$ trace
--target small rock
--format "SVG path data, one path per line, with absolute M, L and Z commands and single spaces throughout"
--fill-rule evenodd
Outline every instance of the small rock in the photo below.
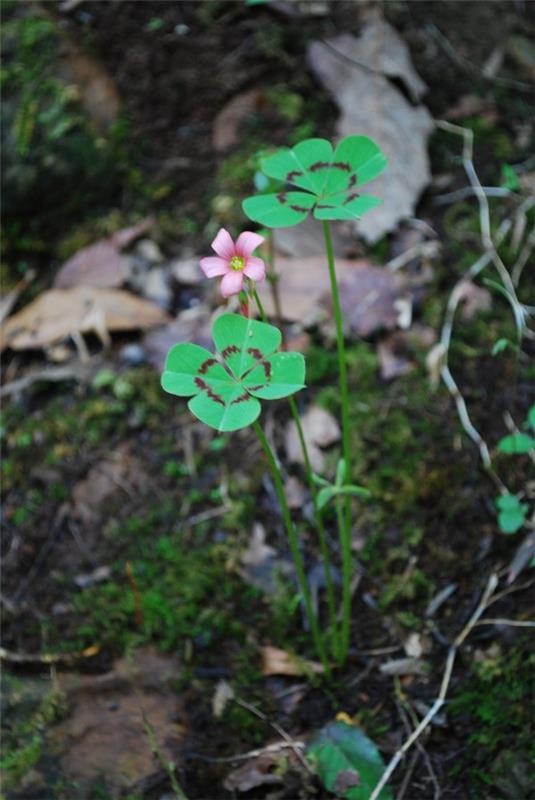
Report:
M 80 574 L 74 577 L 74 583 L 81 589 L 83 589 L 98 583 L 108 580 L 111 575 L 111 568 L 108 566 L 102 566 L 97 568 L 90 573 Z
M 174 260 L 169 265 L 169 271 L 173 278 L 180 284 L 188 286 L 195 286 L 201 284 L 204 279 L 204 276 L 199 265 L 199 259 L 195 257 L 188 257 Z
M 152 239 L 142 239 L 136 244 L 135 249 L 136 254 L 146 261 L 156 264 L 163 262 L 163 255 L 158 245 Z
M 144 363 L 146 360 L 146 355 L 142 346 L 136 343 L 131 343 L 123 346 L 121 349 L 119 355 L 121 362 L 128 366 L 137 366 Z

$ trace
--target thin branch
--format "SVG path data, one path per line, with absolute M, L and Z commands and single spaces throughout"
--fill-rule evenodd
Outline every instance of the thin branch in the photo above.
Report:
M 368 799 L 377 800 L 382 790 L 399 764 L 405 754 L 417 740 L 443 706 L 445 701 L 457 652 L 487 607 L 498 583 L 498 576 L 492 573 L 488 581 L 479 603 L 467 624 L 455 639 L 449 650 L 438 696 L 430 709 L 401 747 L 394 755 L 385 770 L 379 782 Z

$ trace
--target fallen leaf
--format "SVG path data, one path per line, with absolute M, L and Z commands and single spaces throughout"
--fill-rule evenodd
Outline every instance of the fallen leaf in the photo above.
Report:
M 417 675 L 427 675 L 429 671 L 429 667 L 428 663 L 421 660 L 418 658 L 409 657 L 392 660 L 380 665 L 379 670 L 383 675 L 392 676 Z
M 46 291 L 35 300 L 9 319 L 3 327 L 0 342 L 0 349 L 7 347 L 18 350 L 41 348 L 76 334 L 96 333 L 102 341 L 107 342 L 109 332 L 145 329 L 164 324 L 169 318 L 166 313 L 151 303 L 125 291 L 112 289 L 102 289 L 86 286 L 79 286 L 68 289 L 54 289 Z
M 75 255 L 62 265 L 55 278 L 54 288 L 67 288 L 83 285 L 104 288 L 112 288 L 121 286 L 130 275 L 131 269 L 130 259 L 121 252 L 150 228 L 153 222 L 150 217 L 137 224 L 121 230 L 78 251 Z
M 468 321 L 472 320 L 478 312 L 491 310 L 492 302 L 492 296 L 489 290 L 478 286 L 470 281 L 465 281 L 459 286 L 457 294 L 460 307 L 460 315 L 463 320 Z
M 293 575 L 293 567 L 291 562 L 279 557 L 277 551 L 265 542 L 265 528 L 259 523 L 254 523 L 252 532 L 247 549 L 243 553 L 241 557 L 242 568 L 240 573 L 244 581 L 267 594 L 272 594 L 277 588 L 277 578 L 284 576 L 289 577 Z
M 313 324 L 325 316 L 325 311 L 321 306 L 321 300 L 329 290 L 330 285 L 328 268 L 325 256 L 290 258 L 278 256 L 275 265 L 278 276 L 278 284 L 283 318 L 292 321 L 298 320 L 303 326 Z M 338 279 L 343 279 L 355 271 L 370 268 L 370 261 L 365 259 L 351 260 L 337 258 L 336 267 Z M 269 286 L 266 281 L 257 287 L 267 315 L 275 315 L 275 309 Z
M 322 665 L 316 662 L 300 659 L 278 648 L 269 645 L 261 648 L 262 660 L 262 675 L 266 676 L 275 675 L 281 675 L 296 676 L 314 673 L 318 674 L 323 673 L 324 669 Z
M 302 509 L 306 502 L 308 497 L 308 493 L 303 485 L 297 477 L 290 475 L 285 482 L 284 487 L 286 498 L 289 508 L 293 510 Z
M 256 88 L 239 94 L 230 100 L 217 115 L 213 123 L 212 142 L 215 152 L 224 152 L 238 143 L 244 122 L 266 102 L 263 93 Z
M 145 335 L 142 344 L 149 363 L 159 371 L 163 369 L 169 349 L 178 342 L 192 342 L 211 349 L 213 345 L 211 333 L 212 315 L 209 309 L 203 305 L 198 305 L 180 312 L 176 318 L 163 327 Z
M 308 49 L 308 63 L 321 84 L 331 93 L 341 112 L 337 127 L 338 136 L 343 137 L 356 134 L 368 136 L 377 143 L 388 159 L 387 170 L 373 182 L 373 194 L 383 198 L 383 205 L 371 210 L 364 221 L 355 223 L 359 234 L 372 243 L 394 229 L 400 220 L 413 216 L 418 199 L 430 180 L 430 168 L 426 142 L 434 128 L 433 119 L 424 105 L 413 106 L 387 77 L 401 78 L 415 99 L 419 99 L 425 87 L 411 66 L 407 48 L 394 29 L 375 14 L 365 26 L 359 38 L 345 33 L 324 41 L 313 42 Z
M 140 461 L 130 453 L 128 445 L 120 445 L 114 449 L 113 453 L 92 467 L 84 478 L 76 484 L 72 492 L 72 504 L 74 515 L 87 524 L 94 522 L 100 518 L 104 504 L 117 494 L 140 494 L 147 485 L 147 475 Z
M 253 758 L 249 760 L 243 765 L 231 771 L 226 778 L 224 782 L 224 787 L 227 791 L 234 792 L 234 791 L 245 792 L 257 787 L 266 785 L 281 784 L 284 780 L 280 774 L 274 774 L 273 771 L 277 766 L 286 753 L 281 754 L 265 753 Z
M 301 419 L 302 426 L 313 470 L 319 473 L 323 472 L 324 464 L 324 456 L 320 448 L 329 446 L 340 440 L 340 427 L 336 419 L 331 414 L 321 407 L 313 405 L 309 407 Z M 287 424 L 284 439 L 286 452 L 289 462 L 304 463 L 303 455 L 296 425 L 291 419 Z
M 228 682 L 222 679 L 218 683 L 212 699 L 212 713 L 215 718 L 221 717 L 226 707 L 227 703 L 235 697 L 234 691 Z
M 407 302 L 412 310 L 413 297 L 410 289 L 411 283 L 409 278 L 398 273 L 393 273 L 383 268 L 364 265 L 345 274 L 339 281 L 340 302 L 346 326 L 350 333 L 357 337 L 368 337 L 380 330 L 392 330 L 399 326 L 400 322 L 404 322 L 403 316 L 406 312 Z M 332 302 L 330 293 L 322 299 L 322 306 L 332 313 Z
M 280 254 L 300 259 L 315 256 L 324 256 L 325 250 L 325 245 L 322 226 L 312 217 L 307 217 L 302 223 L 289 227 L 273 229 L 273 234 L 275 249 Z M 347 257 L 354 254 L 357 242 L 353 232 L 351 223 L 331 222 L 331 234 L 334 256 L 339 257 Z M 275 265 L 278 270 L 278 257 Z
M 377 347 L 377 352 L 379 363 L 381 379 L 388 381 L 409 373 L 414 369 L 414 363 L 407 353 L 406 345 L 406 341 L 402 334 L 398 332 L 391 334 L 380 341 Z

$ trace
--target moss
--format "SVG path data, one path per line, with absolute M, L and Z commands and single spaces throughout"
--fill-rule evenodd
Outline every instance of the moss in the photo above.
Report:
M 2 705 L 9 714 L 3 715 L 3 743 L 0 764 L 4 778 L 5 788 L 12 788 L 34 768 L 42 758 L 47 730 L 57 721 L 63 717 L 66 711 L 66 699 L 64 694 L 33 684 L 27 688 L 25 683 L 4 672 L 2 679 Z
M 465 745 L 469 746 L 461 755 L 453 770 L 457 774 L 468 774 L 475 790 L 485 792 L 489 786 L 500 787 L 507 797 L 528 798 L 530 789 L 525 789 L 525 795 L 518 786 L 514 796 L 500 784 L 506 774 L 513 775 L 521 763 L 535 757 L 531 704 L 533 689 L 533 669 L 535 665 L 535 659 L 529 637 L 522 637 L 517 640 L 514 646 L 506 649 L 495 648 L 481 660 L 474 662 L 471 676 L 457 692 L 449 704 L 449 716 L 471 732 Z M 533 786 L 534 771 L 531 779 L 527 776 L 525 787 Z M 464 752 L 469 753 L 469 762 L 462 756 Z M 508 770 L 503 771 L 508 761 Z

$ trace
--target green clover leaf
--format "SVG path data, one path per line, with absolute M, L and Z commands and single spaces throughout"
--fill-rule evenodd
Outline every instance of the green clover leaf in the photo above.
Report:
M 333 152 L 332 145 L 325 139 L 311 139 L 301 142 L 292 149 L 281 149 L 274 154 L 261 160 L 261 169 L 266 176 L 298 188 L 287 191 L 283 188 L 279 192 L 248 197 L 243 202 L 244 213 L 252 220 L 270 227 L 287 227 L 303 221 L 312 209 L 314 218 L 321 220 L 344 220 L 360 218 L 365 212 L 382 203 L 377 197 L 360 194 L 357 188 L 375 178 L 386 167 L 386 159 L 376 144 L 366 136 L 349 136 L 342 140 Z
M 498 509 L 498 521 L 500 529 L 503 533 L 510 534 L 516 533 L 523 525 L 528 511 L 528 506 L 520 501 L 515 495 L 509 493 L 496 498 L 495 503 Z
M 281 332 L 273 326 L 234 314 L 224 314 L 215 321 L 212 333 L 218 356 L 202 347 L 189 343 L 178 343 L 169 350 L 161 380 L 162 388 L 168 393 L 181 397 L 191 397 L 187 407 L 201 421 L 219 431 L 234 431 L 253 423 L 259 416 L 261 409 L 260 399 L 280 399 L 304 388 L 305 368 L 304 357 L 299 353 L 275 352 L 281 344 Z

